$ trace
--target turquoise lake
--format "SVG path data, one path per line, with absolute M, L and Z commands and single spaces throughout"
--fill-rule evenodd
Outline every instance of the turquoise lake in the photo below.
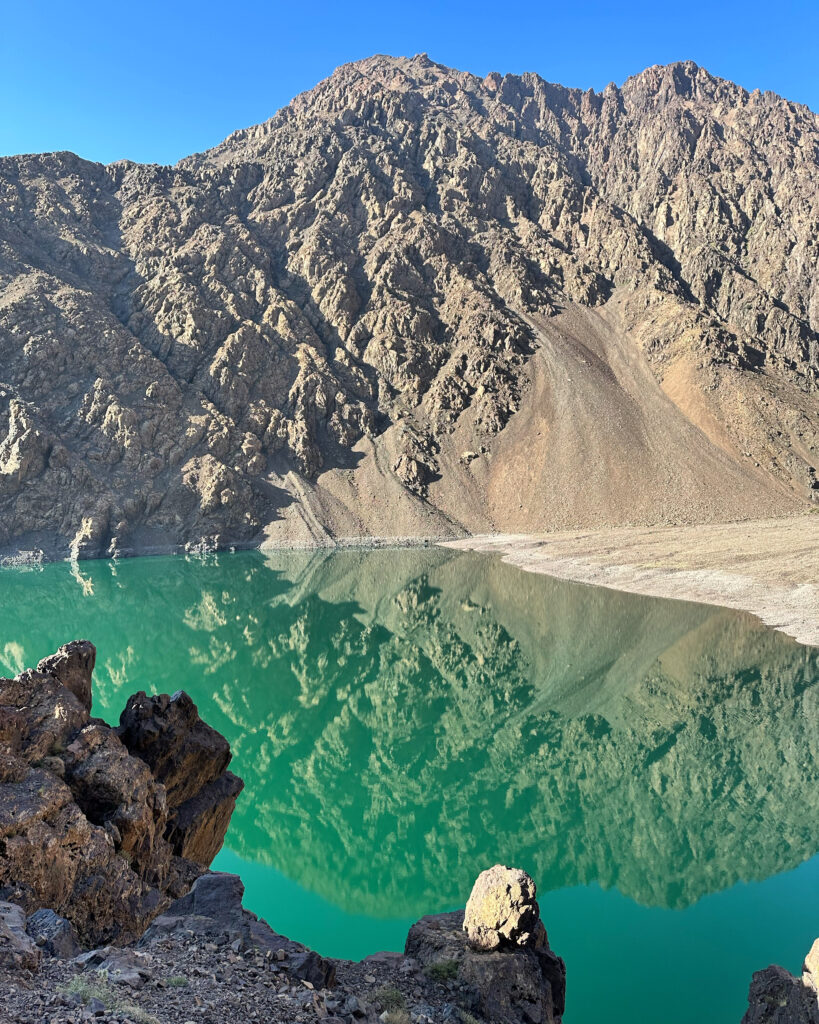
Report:
M 422 915 L 463 906 L 478 871 L 500 861 L 532 873 L 551 945 L 568 963 L 566 1024 L 641 1022 L 739 1024 L 752 972 L 775 961 L 795 972 L 819 931 L 819 650 L 800 645 L 743 614 L 706 606 L 626 595 L 521 572 L 494 557 L 438 549 L 246 553 L 199 558 L 169 557 L 1 570 L 0 675 L 15 674 L 73 638 L 88 638 L 98 646 L 94 712 L 114 724 L 130 693 L 189 691 L 204 718 L 230 740 L 234 770 L 246 780 L 217 868 L 241 873 L 247 904 L 277 930 L 326 954 L 356 959 L 380 949 L 401 949 L 410 924 Z

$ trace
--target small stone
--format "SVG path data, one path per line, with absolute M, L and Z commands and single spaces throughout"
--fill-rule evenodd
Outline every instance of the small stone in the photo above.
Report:
M 363 980 L 369 984 L 374 984 L 376 981 L 376 977 L 371 974 L 365 974 Z

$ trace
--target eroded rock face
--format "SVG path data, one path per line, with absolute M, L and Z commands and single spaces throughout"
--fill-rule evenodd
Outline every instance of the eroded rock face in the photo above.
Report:
M 410 929 L 405 948 L 406 956 L 416 959 L 432 973 L 446 969 L 456 974 L 458 982 L 465 986 L 465 999 L 469 1006 L 487 1020 L 518 1024 L 549 1024 L 560 1021 L 565 1008 L 566 970 L 562 959 L 550 950 L 535 898 L 535 884 L 525 872 L 496 865 L 478 877 L 465 911 L 424 917 Z
M 749 1005 L 741 1024 L 819 1024 L 819 1003 L 815 989 L 796 978 L 780 966 L 771 966 L 754 974 L 749 991 Z
M 117 733 L 129 752 L 145 762 L 153 778 L 162 783 L 166 796 L 169 818 L 167 834 L 175 854 L 207 867 L 221 846 L 237 797 L 243 787 L 243 781 L 226 770 L 231 758 L 229 745 L 223 737 L 200 719 L 196 706 L 187 694 L 181 691 L 172 696 L 162 695 L 148 697 L 143 691 L 129 698 L 122 715 Z
M 89 641 L 81 640 L 64 645 L 53 655 L 40 662 L 37 670 L 44 674 L 53 676 L 67 689 L 71 691 L 90 713 L 92 702 L 92 677 L 96 661 L 96 648 Z
M 213 545 L 333 535 L 454 533 L 466 529 L 530 529 L 611 522 L 759 515 L 806 507 L 817 488 L 819 329 L 817 115 L 775 95 L 748 92 L 688 62 L 652 68 L 598 94 L 551 85 L 534 74 L 476 77 L 418 58 L 376 57 L 345 66 L 269 120 L 171 168 L 121 162 L 104 168 L 67 153 L 7 157 L 0 165 L 0 551 L 37 548 L 84 557 L 206 540 Z
M 46 908 L 66 917 L 86 942 L 135 939 L 168 901 L 182 894 L 220 848 L 241 781 L 223 770 L 231 756 L 227 744 L 200 721 L 194 705 L 187 696 L 156 698 L 156 713 L 151 722 L 164 738 L 164 755 L 173 762 L 175 711 L 184 706 L 186 727 L 176 737 L 186 785 L 171 787 L 171 802 L 165 785 L 145 760 L 132 754 L 114 730 L 90 715 L 92 676 L 96 652 L 92 644 L 84 640 L 69 645 L 17 677 L 0 681 L 0 893 L 30 913 Z M 219 757 L 208 756 L 208 749 L 218 750 Z

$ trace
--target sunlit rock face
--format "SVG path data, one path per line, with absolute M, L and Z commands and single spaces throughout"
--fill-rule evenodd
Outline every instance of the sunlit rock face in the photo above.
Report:
M 95 711 L 115 720 L 135 682 L 167 693 L 184 683 L 205 719 L 227 737 L 246 788 L 233 817 L 227 843 L 247 860 L 264 863 L 353 914 L 416 918 L 429 911 L 464 905 L 478 871 L 497 860 L 518 865 L 537 878 L 541 904 L 551 890 L 594 881 L 650 906 L 682 908 L 713 892 L 792 868 L 817 852 L 818 710 L 819 654 L 738 613 L 578 586 L 520 571 L 481 555 L 428 551 L 250 554 L 208 559 L 91 563 L 82 566 L 82 592 L 69 566 L 46 566 L 39 572 L 9 574 L 6 631 L 17 640 L 4 648 L 8 670 L 46 648 L 43 623 L 74 606 L 80 631 L 94 624 L 99 641 Z M 118 623 L 132 620 L 133 633 L 125 638 Z
M 433 534 L 610 522 L 700 519 L 779 512 L 804 506 L 813 492 L 819 423 L 815 387 L 819 341 L 817 116 L 767 92 L 750 94 L 690 63 L 655 67 L 599 94 L 551 86 L 536 75 L 477 78 L 427 60 L 377 57 L 342 68 L 268 121 L 172 168 L 119 163 L 104 168 L 67 153 L 4 158 L 0 170 L 0 549 L 43 548 L 80 557 L 201 541 L 220 544 L 372 534 Z
M 182 895 L 207 868 L 221 846 L 242 781 L 224 770 L 231 757 L 227 742 L 201 721 L 191 699 L 184 693 L 147 699 L 142 692 L 128 702 L 120 731 L 90 715 L 96 651 L 90 641 L 74 641 L 15 678 L 0 678 L 0 895 L 14 902 L 13 914 L 60 911 L 86 943 L 133 941 L 172 898 Z M 182 794 L 166 769 L 171 762 L 186 773 Z M 151 714 L 138 714 L 147 704 Z

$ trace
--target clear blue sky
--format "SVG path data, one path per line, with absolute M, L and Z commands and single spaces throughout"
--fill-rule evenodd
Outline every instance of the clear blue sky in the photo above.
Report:
M 688 58 L 748 88 L 770 89 L 819 110 L 819 1 L 656 0 L 652 2 L 562 2 L 383 0 L 340 0 L 324 2 L 148 0 L 6 0 L 0 22 L 0 154 L 70 149 L 87 158 L 107 162 L 120 158 L 167 163 L 214 145 L 233 130 L 266 120 L 297 93 L 310 87 L 341 63 L 378 53 L 409 54 L 428 52 L 433 60 L 479 74 L 533 71 L 564 85 L 601 89 L 653 64 Z

